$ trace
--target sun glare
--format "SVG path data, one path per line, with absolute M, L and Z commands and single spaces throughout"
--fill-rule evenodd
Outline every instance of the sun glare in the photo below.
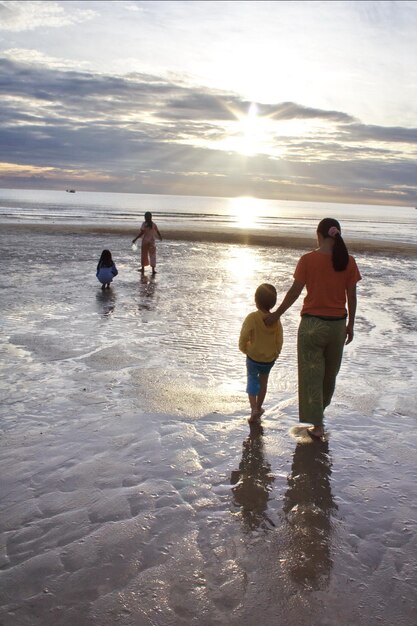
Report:
M 247 197 L 230 198 L 230 214 L 234 217 L 236 224 L 239 228 L 251 228 L 256 227 L 260 216 L 260 202 L 255 198 Z
M 266 116 L 259 116 L 256 103 L 252 103 L 247 112 L 243 114 L 230 107 L 230 112 L 234 115 L 235 119 L 225 125 L 226 136 L 216 144 L 216 148 L 227 151 L 232 151 L 247 156 L 253 156 L 261 153 L 270 154 L 274 152 L 273 142 L 274 132 L 274 122 Z
M 292 140 L 295 139 L 295 148 L 300 140 L 307 141 L 312 141 L 324 136 L 332 138 L 335 131 L 334 126 L 327 121 L 306 119 L 285 119 L 285 117 L 275 116 L 273 112 L 261 115 L 257 104 L 253 101 L 247 110 L 243 112 L 225 104 L 234 119 L 225 122 L 223 137 L 215 142 L 215 149 L 237 153 L 249 157 L 263 154 L 278 159 L 282 158 L 293 146 Z
M 255 103 L 251 103 L 247 116 L 240 120 L 241 130 L 241 138 L 242 146 L 240 152 L 249 156 L 253 155 L 258 151 L 259 137 L 259 131 L 260 121 L 257 115 L 257 107 Z
M 236 138 L 236 147 L 237 151 L 244 155 L 251 156 L 264 152 L 269 152 L 271 148 L 271 136 L 273 135 L 271 125 L 271 121 L 267 118 L 258 115 L 258 106 L 253 102 L 250 106 L 247 114 L 238 118 L 238 132 Z

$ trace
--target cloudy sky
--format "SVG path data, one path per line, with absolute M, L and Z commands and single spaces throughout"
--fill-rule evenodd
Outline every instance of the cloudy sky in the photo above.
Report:
M 0 187 L 59 189 L 69 187 L 87 190 L 296 199 L 417 205 L 417 2 L 331 1 L 141 1 L 0 1 Z

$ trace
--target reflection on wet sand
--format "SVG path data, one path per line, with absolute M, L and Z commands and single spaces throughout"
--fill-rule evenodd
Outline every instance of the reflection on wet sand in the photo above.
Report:
M 331 472 L 331 461 L 328 442 L 313 442 L 300 440 L 294 452 L 291 473 L 288 479 L 288 488 L 285 495 L 283 508 L 289 534 L 287 564 L 289 574 L 294 582 L 304 587 L 315 589 L 325 588 L 328 584 L 332 565 L 331 550 L 332 514 L 337 508 L 332 495 L 330 482 Z
M 103 290 L 101 289 L 96 293 L 97 306 L 99 314 L 103 317 L 109 317 L 113 312 L 115 308 L 116 299 L 116 295 L 115 291 L 111 288 Z
M 263 427 L 252 425 L 250 433 L 243 443 L 242 458 L 238 470 L 232 472 L 231 479 L 234 503 L 241 513 L 243 524 L 246 530 L 254 530 L 260 527 L 268 529 L 275 525 L 267 514 L 268 503 L 271 486 L 275 479 L 272 473 L 270 464 L 264 457 Z
M 139 289 L 139 294 L 144 300 L 139 302 L 138 306 L 139 310 L 152 310 L 153 308 L 152 303 L 147 299 L 151 299 L 154 295 L 156 287 L 155 276 L 151 275 L 142 274 L 140 278 Z

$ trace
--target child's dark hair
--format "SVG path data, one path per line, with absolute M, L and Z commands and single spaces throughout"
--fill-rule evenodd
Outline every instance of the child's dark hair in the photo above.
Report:
M 111 267 L 113 264 L 112 256 L 110 250 L 106 249 L 102 251 L 98 265 L 98 269 L 101 267 Z
M 148 228 L 152 228 L 153 223 L 152 220 L 152 213 L 148 211 L 146 213 L 145 211 L 144 217 L 146 225 Z
M 257 307 L 264 310 L 269 310 L 275 306 L 277 299 L 277 291 L 273 285 L 264 283 L 259 286 L 256 290 L 255 295 L 255 302 Z
M 324 218 L 319 224 L 316 231 L 321 234 L 325 238 L 332 237 L 334 240 L 334 244 L 332 252 L 332 263 L 335 271 L 345 271 L 349 261 L 349 256 L 347 248 L 341 235 L 341 228 L 339 222 L 332 218 Z

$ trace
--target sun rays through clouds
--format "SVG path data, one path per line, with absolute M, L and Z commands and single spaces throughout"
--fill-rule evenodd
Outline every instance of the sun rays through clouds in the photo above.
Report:
M 63 188 L 69 174 L 86 190 L 236 197 L 250 197 L 416 205 L 417 158 L 416 89 L 407 60 L 417 55 L 417 3 L 365 3 L 373 11 L 364 11 L 364 3 L 258 3 L 150 2 L 146 3 L 102 2 L 0 2 L 0 185 L 4 187 Z M 391 43 L 387 54 L 386 34 Z

